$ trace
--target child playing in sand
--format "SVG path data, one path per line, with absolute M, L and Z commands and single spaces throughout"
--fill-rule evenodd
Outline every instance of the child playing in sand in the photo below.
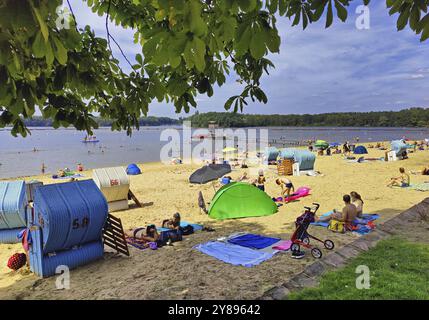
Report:
M 410 185 L 410 176 L 406 173 L 404 168 L 402 166 L 400 169 L 399 167 L 400 176 L 391 178 L 391 182 L 386 186 L 391 187 L 396 186 L 403 187 L 409 187 Z
M 286 200 L 286 198 L 290 196 L 292 190 L 292 194 L 295 190 L 293 184 L 290 179 L 284 178 L 286 179 L 282 179 L 278 178 L 280 179 L 276 179 L 276 184 L 280 186 L 282 191 L 281 191 L 282 196 L 284 199 L 285 202 Z

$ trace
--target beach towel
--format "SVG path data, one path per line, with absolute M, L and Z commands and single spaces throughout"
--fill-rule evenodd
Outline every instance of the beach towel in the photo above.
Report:
M 258 265 L 264 261 L 268 260 L 274 256 L 275 252 L 270 253 L 252 249 L 237 245 L 225 242 L 214 241 L 210 241 L 196 246 L 194 248 L 205 254 L 227 263 L 238 266 L 251 267 Z
M 58 176 L 54 178 L 54 176 L 51 178 L 55 179 L 59 179 L 61 180 L 75 178 L 81 178 L 85 176 L 81 174 L 72 174 L 74 175 L 70 175 L 62 177 L 58 177 Z
M 136 239 L 132 237 L 126 237 L 126 243 L 140 250 L 143 250 L 148 248 L 149 247 L 149 243 L 147 241 L 143 240 Z
M 242 235 L 228 240 L 229 241 L 227 242 L 245 247 L 256 249 L 261 249 L 266 248 L 281 240 L 280 238 L 273 238 L 259 235 L 255 234 L 246 234 Z
M 203 225 L 190 223 L 185 221 L 182 221 L 179 226 L 183 228 L 189 225 L 193 227 L 194 231 L 194 232 L 199 231 L 201 231 L 203 229 Z M 157 227 L 157 231 L 160 232 L 167 231 L 172 230 L 167 228 L 161 227 Z
M 412 184 L 408 187 L 403 187 L 406 189 L 414 190 L 419 191 L 429 191 L 429 183 L 425 182 L 425 183 L 416 184 Z
M 276 250 L 285 251 L 289 250 L 292 244 L 292 241 L 290 240 L 284 240 L 286 241 L 282 241 L 274 246 L 272 248 Z
M 362 218 L 358 218 L 353 221 L 352 231 L 360 234 L 364 234 L 368 233 L 373 230 L 375 226 L 373 222 L 379 218 L 379 214 L 362 214 Z M 329 225 L 329 221 L 325 222 L 317 221 L 310 224 L 317 226 L 326 227 L 326 229 Z M 330 216 L 333 212 L 334 211 L 330 211 L 320 216 L 320 218 Z
M 375 229 L 375 225 L 373 221 L 369 221 L 369 222 L 365 224 L 361 224 L 353 225 L 352 227 L 352 231 L 362 235 L 364 235 L 370 232 L 374 229 Z

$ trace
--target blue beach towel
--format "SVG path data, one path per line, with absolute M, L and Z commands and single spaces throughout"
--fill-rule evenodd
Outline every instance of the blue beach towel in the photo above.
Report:
M 203 225 L 190 223 L 185 221 L 182 221 L 180 224 L 180 225 L 182 228 L 187 226 L 190 225 L 194 228 L 194 232 L 199 231 L 203 229 Z M 161 232 L 170 230 L 171 229 L 161 227 L 157 227 L 157 231 Z
M 359 225 L 363 224 L 364 225 L 371 221 L 377 220 L 379 217 L 379 215 L 377 214 L 363 214 L 361 218 L 358 218 L 353 221 L 353 225 Z M 317 221 L 319 222 L 314 222 L 310 224 L 317 226 L 328 227 L 329 223 L 329 221 L 325 222 L 323 222 Z M 333 212 L 331 211 L 320 216 L 320 218 L 330 216 Z
M 275 238 L 267 237 L 255 234 L 246 234 L 242 235 L 228 240 L 229 241 L 227 242 L 245 247 L 256 249 L 262 249 L 268 247 L 281 240 L 280 238 Z
M 73 175 L 61 177 L 55 177 L 57 178 L 51 177 L 54 179 L 58 179 L 62 180 L 74 178 L 81 178 L 85 176 L 81 174 L 75 174 Z
M 274 256 L 275 252 L 266 252 L 255 250 L 237 245 L 229 243 L 216 241 L 211 241 L 206 243 L 195 246 L 194 248 L 205 254 L 209 255 L 222 261 L 237 266 L 252 267 L 261 263 L 266 260 L 270 259 Z

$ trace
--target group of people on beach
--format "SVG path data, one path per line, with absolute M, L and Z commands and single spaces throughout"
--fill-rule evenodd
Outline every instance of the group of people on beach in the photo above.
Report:
M 344 206 L 341 211 L 334 209 L 332 214 L 325 217 L 321 217 L 319 218 L 315 217 L 317 221 L 325 222 L 326 221 L 335 220 L 346 223 L 346 225 L 351 225 L 354 220 L 358 218 L 362 217 L 363 211 L 364 202 L 362 199 L 361 195 L 354 191 L 350 193 L 343 196 Z
M 167 244 L 167 245 L 171 244 L 172 240 L 174 240 L 170 237 L 162 241 L 160 234 L 154 224 L 151 224 L 146 227 L 132 228 L 125 231 L 125 234 L 129 237 L 145 241 L 149 243 L 155 243 L 159 246 Z M 167 219 L 162 222 L 161 227 L 178 232 L 180 232 L 180 228 L 181 218 L 180 214 L 176 212 L 171 219 Z

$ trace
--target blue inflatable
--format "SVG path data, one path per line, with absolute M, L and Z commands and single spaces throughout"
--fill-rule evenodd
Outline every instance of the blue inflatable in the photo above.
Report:
M 137 175 L 141 174 L 141 171 L 139 167 L 135 164 L 132 164 L 128 165 L 128 166 L 126 171 L 128 175 Z
M 368 154 L 367 149 L 363 146 L 357 146 L 354 150 L 354 154 Z

